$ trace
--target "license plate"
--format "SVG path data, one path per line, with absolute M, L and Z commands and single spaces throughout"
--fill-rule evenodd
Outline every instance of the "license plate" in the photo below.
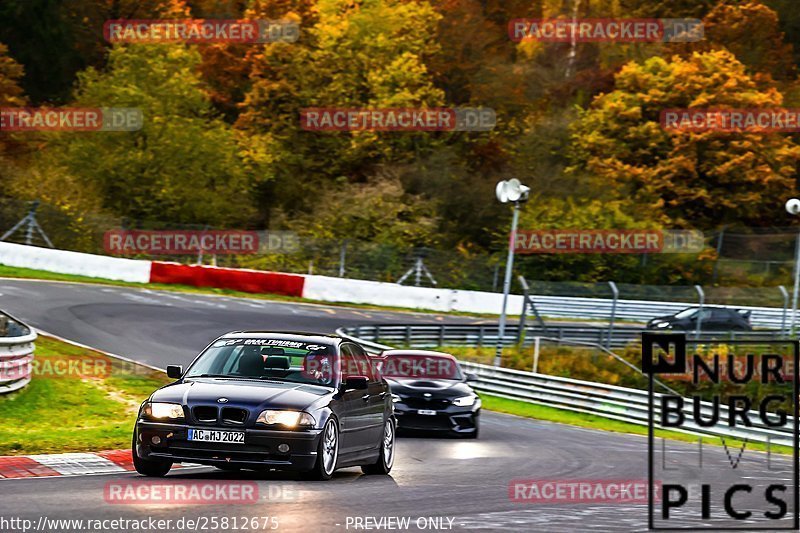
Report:
M 430 415 L 432 416 L 437 414 L 438 413 L 434 410 L 420 409 L 419 411 L 418 409 L 418 414 L 423 415 Z
M 188 441 L 197 441 L 223 443 L 244 444 L 245 432 L 226 431 L 199 429 L 188 429 Z

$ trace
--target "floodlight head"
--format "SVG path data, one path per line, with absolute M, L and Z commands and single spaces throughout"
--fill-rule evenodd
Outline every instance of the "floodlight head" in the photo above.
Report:
M 516 178 L 509 179 L 511 180 L 497 182 L 496 191 L 496 196 L 501 203 L 516 202 L 527 201 L 530 188 L 524 185 Z
M 498 200 L 502 203 L 506 203 L 509 201 L 506 190 L 506 181 L 499 181 L 496 186 L 496 196 Z
M 785 203 L 785 208 L 788 213 L 792 215 L 796 215 L 800 214 L 800 199 L 792 198 Z

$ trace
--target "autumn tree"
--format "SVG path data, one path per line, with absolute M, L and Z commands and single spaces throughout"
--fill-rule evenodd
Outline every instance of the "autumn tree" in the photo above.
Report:
M 748 0 L 744 2 L 721 1 L 703 18 L 704 39 L 686 46 L 690 51 L 704 51 L 723 48 L 733 53 L 739 61 L 745 65 L 751 74 L 766 73 L 776 80 L 787 80 L 795 77 L 796 71 L 791 44 L 784 42 L 784 34 L 780 31 L 777 13 L 757 0 Z
M 704 108 L 773 108 L 782 105 L 782 95 L 775 89 L 762 89 L 746 71 L 746 67 L 728 51 L 720 50 L 701 54 L 697 53 L 688 58 L 652 58 L 642 63 L 629 63 L 615 77 L 615 91 L 597 97 L 576 122 L 573 133 L 575 165 L 571 170 L 588 174 L 598 194 L 614 199 L 629 199 L 636 207 L 636 214 L 643 219 L 653 218 L 667 226 L 709 228 L 728 223 L 766 225 L 776 222 L 775 215 L 794 187 L 795 171 L 800 149 L 791 139 L 781 134 L 747 131 L 734 133 L 713 131 L 697 132 L 664 130 L 659 123 L 661 111 L 667 109 Z
M 131 132 L 56 133 L 47 136 L 48 143 L 29 178 L 28 187 L 50 203 L 58 203 L 58 190 L 74 186 L 95 193 L 105 211 L 132 219 L 215 225 L 245 224 L 252 210 L 249 175 L 239 155 L 239 147 L 233 130 L 214 115 L 203 86 L 196 72 L 200 59 L 196 51 L 181 45 L 126 45 L 113 48 L 106 72 L 89 69 L 81 74 L 73 107 L 133 107 L 142 110 L 144 121 L 142 130 Z
M 317 132 L 300 130 L 300 110 L 311 107 L 377 108 L 434 107 L 444 104 L 443 92 L 434 86 L 424 59 L 436 51 L 431 37 L 439 17 L 425 1 L 373 0 L 357 3 L 344 0 L 319 0 L 317 25 L 303 30 L 298 43 L 275 43 L 267 45 L 255 60 L 252 81 L 237 127 L 248 135 L 248 157 L 263 168 L 265 175 L 275 178 L 274 187 L 262 192 L 264 207 L 274 207 L 276 196 L 289 211 L 308 209 L 322 184 L 335 179 L 362 181 L 389 162 L 406 160 L 416 151 L 424 150 L 437 135 L 424 133 L 358 131 L 354 132 Z
M 105 41 L 103 31 L 104 23 L 110 19 L 138 19 L 187 18 L 188 12 L 182 0 L 19 0 L 4 0 L 0 5 L 0 41 L 6 44 L 15 58 L 25 66 L 26 74 L 21 84 L 33 103 L 63 103 L 68 100 L 78 72 L 90 66 L 98 68 L 104 64 L 107 49 L 110 45 Z
M 27 100 L 19 83 L 24 73 L 24 68 L 8 54 L 8 48 L 0 42 L 0 108 L 7 107 L 19 107 L 26 104 Z M 16 138 L 0 133 L 0 182 L 6 181 L 11 158 L 25 147 L 23 139 Z M 3 190 L 0 194 L 4 194 L 8 192 Z

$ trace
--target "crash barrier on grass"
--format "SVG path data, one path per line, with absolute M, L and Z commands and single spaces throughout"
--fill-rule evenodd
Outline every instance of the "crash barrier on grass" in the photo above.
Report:
M 375 324 L 344 328 L 345 333 L 364 340 L 417 348 L 427 348 L 439 346 L 496 346 L 499 336 L 499 325 L 463 325 L 441 324 L 415 325 Z M 608 327 L 567 324 L 548 325 L 544 328 L 538 325 L 530 324 L 521 330 L 519 325 L 507 325 L 502 343 L 507 347 L 522 342 L 523 346 L 532 346 L 536 337 L 545 338 L 553 342 L 572 341 L 602 345 L 606 345 L 608 334 Z M 744 339 L 765 340 L 780 339 L 780 331 L 729 331 L 727 332 L 704 332 L 702 337 L 724 340 L 740 340 Z M 616 326 L 613 331 L 610 346 L 619 348 L 640 340 L 644 327 Z
M 252 293 L 268 293 L 299 297 L 303 295 L 304 277 L 300 275 L 242 269 L 223 268 L 201 265 L 186 265 L 178 263 L 158 262 L 153 262 L 150 277 L 150 282 L 155 283 L 178 284 L 200 287 L 222 288 Z
M 226 288 L 248 292 L 292 295 L 314 300 L 414 308 L 443 312 L 499 313 L 502 305 L 502 293 L 404 286 L 393 283 L 320 276 L 190 265 L 152 261 L 126 259 L 0 242 L 0 264 L 52 272 L 143 283 L 151 282 L 189 284 L 194 286 Z M 612 299 L 553 296 L 543 296 L 532 294 L 531 298 L 541 316 L 560 318 L 609 320 L 615 303 Z M 636 300 L 617 300 L 614 314 L 616 320 L 647 321 L 658 316 L 669 315 L 688 307 L 696 306 L 698 302 L 671 302 Z M 751 323 L 755 326 L 777 329 L 785 326 L 786 309 L 766 307 L 736 307 L 751 312 Z M 510 295 L 507 310 L 512 315 L 519 315 L 523 308 L 523 295 Z
M 575 412 L 600 416 L 605 418 L 644 426 L 648 426 L 649 406 L 647 391 L 592 382 L 461 361 L 460 364 L 465 371 L 475 373 L 479 379 L 472 385 L 475 390 L 504 398 Z M 702 427 L 693 422 L 692 402 L 686 399 L 684 406 L 685 424 L 669 430 L 693 435 L 725 437 L 784 446 L 794 446 L 794 438 L 791 427 L 768 427 L 756 416 L 751 427 Z M 336 332 L 359 343 L 372 355 L 393 347 L 359 338 L 347 332 L 356 328 L 341 328 Z M 702 402 L 700 412 L 705 420 L 709 419 L 713 411 L 711 402 Z M 654 391 L 654 420 L 660 420 L 660 393 Z M 720 420 L 728 419 L 728 408 L 720 405 Z
M 34 269 L 59 273 L 101 278 L 122 281 L 146 283 L 150 280 L 150 262 L 104 256 L 24 245 L 0 242 L 0 264 L 14 267 Z
M 29 384 L 31 380 L 31 368 L 34 356 L 34 342 L 38 336 L 34 329 L 0 311 L 0 395 L 18 390 Z

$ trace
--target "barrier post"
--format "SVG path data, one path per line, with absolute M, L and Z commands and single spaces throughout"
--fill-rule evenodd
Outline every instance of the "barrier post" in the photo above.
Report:
M 618 298 L 619 296 L 619 291 L 614 281 L 608 281 L 608 284 L 612 292 L 613 298 L 612 303 L 611 314 L 609 324 L 608 333 L 605 345 L 606 349 L 610 349 L 613 332 L 615 318 Z
M 699 298 L 699 306 L 697 318 L 696 333 L 696 338 L 699 338 L 701 334 L 702 318 L 704 303 L 705 293 L 700 285 L 695 285 L 694 287 L 698 294 Z
M 780 335 L 783 336 L 786 334 L 786 328 L 785 330 L 789 299 L 789 295 L 787 289 L 782 285 L 778 287 L 783 297 L 784 303 L 782 313 L 780 332 Z
M 534 350 L 533 367 L 532 369 L 533 373 L 537 373 L 538 369 L 538 365 L 540 350 L 540 343 L 541 337 L 537 336 L 534 339 Z

